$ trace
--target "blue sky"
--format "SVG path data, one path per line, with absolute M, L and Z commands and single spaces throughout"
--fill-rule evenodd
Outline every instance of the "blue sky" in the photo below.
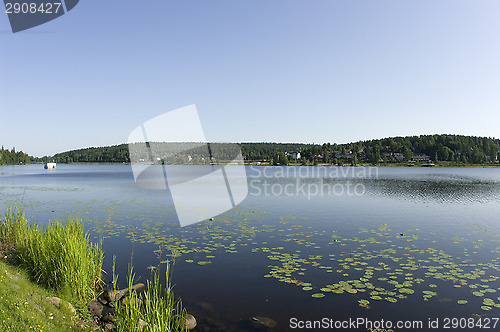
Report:
M 70 13 L 41 26 L 13 35 L 6 14 L 0 14 L 0 143 L 39 157 L 77 148 L 125 143 L 130 132 L 140 123 L 168 111 L 191 104 L 196 104 L 207 139 L 236 142 L 249 141 L 340 143 L 383 137 L 443 133 L 500 137 L 500 1 L 380 1 L 367 0 L 347 1 L 266 1 L 148 0 L 142 1 L 103 0 L 99 1 L 81 1 Z

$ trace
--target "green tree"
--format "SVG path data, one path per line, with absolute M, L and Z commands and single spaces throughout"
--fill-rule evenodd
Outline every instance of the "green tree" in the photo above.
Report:
M 288 164 L 288 159 L 286 155 L 285 156 L 284 152 L 280 152 L 278 155 L 279 160 L 279 164 L 283 166 L 289 165 Z
M 404 161 L 408 162 L 409 161 L 412 159 L 413 154 L 411 150 L 409 148 L 405 147 L 404 146 L 403 153 Z
M 358 160 L 357 153 L 354 153 L 351 159 L 351 165 L 354 166 L 358 165 Z
M 272 159 L 272 164 L 275 166 L 279 165 L 279 155 L 277 154 L 275 154 Z

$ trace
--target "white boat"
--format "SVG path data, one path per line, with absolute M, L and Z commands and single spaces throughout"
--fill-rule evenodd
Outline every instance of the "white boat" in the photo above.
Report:
M 46 163 L 44 166 L 45 169 L 55 169 L 57 166 L 55 162 L 51 163 Z

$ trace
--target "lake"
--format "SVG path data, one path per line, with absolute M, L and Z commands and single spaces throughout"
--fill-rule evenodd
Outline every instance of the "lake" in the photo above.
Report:
M 166 260 L 173 261 L 173 281 L 175 294 L 181 298 L 184 305 L 198 320 L 197 331 L 291 331 L 316 323 L 340 331 L 366 331 L 368 327 L 392 327 L 396 331 L 414 331 L 421 321 L 423 331 L 430 330 L 429 324 L 440 329 L 462 326 L 466 331 L 481 330 L 477 324 L 493 326 L 500 316 L 500 169 L 489 168 L 345 167 L 280 167 L 246 166 L 248 195 L 242 203 L 213 219 L 180 228 L 170 192 L 166 190 L 147 190 L 136 186 L 130 165 L 60 165 L 54 170 L 45 170 L 42 165 L 0 166 L 0 211 L 12 204 L 21 205 L 29 218 L 40 224 L 75 217 L 83 219 L 94 240 L 103 239 L 106 271 L 111 271 L 112 256 L 116 255 L 120 283 L 123 288 L 128 264 L 132 261 L 140 282 L 148 279 L 151 268 L 164 266 Z M 270 322 L 260 317 L 270 318 L 277 324 L 269 328 L 257 321 Z M 406 328 L 395 328 L 398 321 L 408 324 Z

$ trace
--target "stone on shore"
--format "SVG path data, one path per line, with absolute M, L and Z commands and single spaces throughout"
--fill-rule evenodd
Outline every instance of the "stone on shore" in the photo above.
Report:
M 92 315 L 93 316 L 101 317 L 103 313 L 104 307 L 99 301 L 93 300 L 87 304 L 87 306 L 89 311 Z
M 114 302 L 118 301 L 129 293 L 129 289 L 127 288 L 125 289 L 119 290 L 113 291 L 115 290 L 105 290 L 102 295 L 103 299 L 108 302 Z M 142 283 L 138 283 L 138 284 L 132 286 L 131 289 L 134 290 L 138 290 L 143 288 L 146 286 Z
M 194 316 L 190 314 L 186 314 L 185 319 L 185 326 L 190 330 L 194 329 L 196 327 L 197 323 L 197 322 Z
M 69 311 L 73 314 L 76 314 L 76 310 L 72 304 L 61 299 L 57 297 L 46 297 L 46 300 L 53 305 L 57 307 L 59 307 L 62 305 L 66 306 Z

